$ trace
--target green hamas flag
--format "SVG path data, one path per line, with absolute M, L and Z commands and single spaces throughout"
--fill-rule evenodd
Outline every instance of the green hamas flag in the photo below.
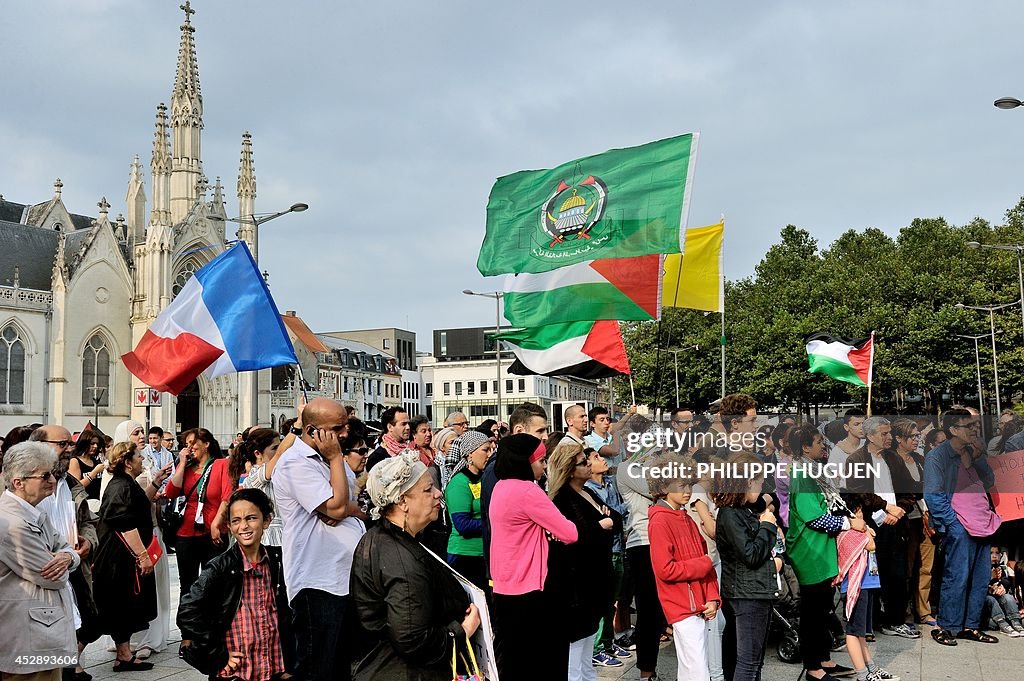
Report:
M 522 171 L 497 179 L 488 200 L 486 232 L 476 266 L 483 276 L 544 272 L 595 259 L 619 258 L 680 252 L 690 198 L 698 135 L 692 133 L 634 147 L 614 150 L 572 161 L 548 170 Z

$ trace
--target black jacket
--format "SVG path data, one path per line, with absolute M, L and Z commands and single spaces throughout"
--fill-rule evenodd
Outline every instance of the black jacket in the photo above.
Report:
M 612 530 L 605 530 L 598 525 L 604 517 L 597 509 L 566 483 L 554 497 L 553 502 L 560 512 L 577 527 L 578 541 L 569 545 L 554 541 L 549 543 L 548 573 L 544 589 L 556 603 L 560 603 L 562 607 L 549 615 L 562 620 L 556 630 L 565 635 L 567 642 L 573 642 L 593 634 L 610 607 L 603 592 L 612 574 L 611 551 L 615 531 L 621 532 L 621 515 Z M 584 492 L 599 506 L 605 505 L 592 491 L 585 488 Z
M 761 599 L 773 599 L 779 596 L 780 591 L 772 554 L 777 538 L 777 530 L 774 524 L 760 521 L 752 508 L 744 507 L 724 507 L 719 509 L 716 521 L 716 541 L 721 560 L 722 570 L 721 594 L 724 598 Z
M 225 642 L 227 633 L 241 602 L 243 559 L 240 548 L 233 545 L 208 563 L 191 589 L 180 601 L 176 620 L 184 640 L 191 640 L 192 644 L 182 650 L 186 662 L 204 674 L 214 675 L 228 663 L 228 653 Z M 294 671 L 295 647 L 292 629 L 292 615 L 287 598 L 283 572 L 281 547 L 263 546 L 267 553 L 276 605 L 279 634 L 286 671 Z
M 354 665 L 352 678 L 401 681 L 424 680 L 450 681 L 452 645 L 466 642 L 461 622 L 469 605 L 469 598 L 451 571 L 406 532 L 382 518 L 379 523 L 364 534 L 356 547 L 351 574 L 350 591 L 358 620 L 358 627 L 368 639 L 369 651 Z

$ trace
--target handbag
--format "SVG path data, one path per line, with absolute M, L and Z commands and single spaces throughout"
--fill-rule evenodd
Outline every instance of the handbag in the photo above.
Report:
M 188 498 L 196 489 L 211 469 L 212 458 L 200 476 L 189 490 L 184 494 L 174 498 L 162 496 L 157 499 L 157 524 L 163 533 L 165 541 L 170 545 L 173 543 L 178 531 L 184 522 L 184 516 Z
M 458 653 L 457 644 L 453 641 L 452 658 L 452 677 L 453 681 L 485 681 L 485 677 L 481 673 L 479 669 L 469 636 L 466 634 L 466 648 L 468 652 L 470 662 L 467 662 L 465 657 Z M 458 658 L 461 658 L 467 673 L 461 675 L 458 670 Z

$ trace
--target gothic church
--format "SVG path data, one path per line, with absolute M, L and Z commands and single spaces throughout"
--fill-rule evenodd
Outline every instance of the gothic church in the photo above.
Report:
M 119 357 L 134 347 L 150 324 L 193 273 L 224 250 L 228 217 L 219 177 L 210 191 L 203 169 L 201 146 L 203 107 L 190 6 L 187 0 L 170 107 L 158 104 L 150 165 L 152 199 L 147 216 L 147 198 L 138 155 L 131 165 L 124 213 L 111 220 L 107 198 L 100 199 L 96 218 L 69 212 L 61 198 L 62 181 L 56 180 L 52 199 L 36 204 L 14 203 L 0 194 L 0 437 L 14 426 L 36 422 L 59 423 L 76 432 L 91 420 L 110 435 L 118 422 L 130 417 L 145 423 L 147 408 L 134 406 L 136 390 L 145 387 L 125 369 Z M 179 431 L 202 424 L 225 445 L 240 429 L 253 424 L 270 424 L 270 371 L 226 375 L 210 381 L 203 375 L 178 397 L 163 393 L 160 406 L 150 408 L 150 423 Z M 243 133 L 237 188 L 240 239 L 245 240 L 257 259 L 256 184 L 250 134 Z

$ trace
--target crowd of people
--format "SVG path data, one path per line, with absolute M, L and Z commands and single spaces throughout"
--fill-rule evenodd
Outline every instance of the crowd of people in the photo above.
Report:
M 451 413 L 436 433 L 426 419 L 393 407 L 382 414 L 379 437 L 344 406 L 326 399 L 311 400 L 283 433 L 257 426 L 236 435 L 225 451 L 211 432 L 201 427 L 177 434 L 125 420 L 109 439 L 93 429 L 74 435 L 62 426 L 37 424 L 8 432 L 0 461 L 5 489 L 0 499 L 0 616 L 6 638 L 0 664 L 5 679 L 91 681 L 79 657 L 87 645 L 110 645 L 116 672 L 152 670 L 149 658 L 169 649 L 172 602 L 168 555 L 177 561 L 179 656 L 208 677 L 237 680 L 442 679 L 479 674 L 474 646 L 486 621 L 500 678 L 596 679 L 597 667 L 620 667 L 633 658 L 641 680 L 656 681 L 659 650 L 671 640 L 680 681 L 759 680 L 782 594 L 798 602 L 800 673 L 814 679 L 898 680 L 871 655 L 875 633 L 912 639 L 926 626 L 937 644 L 990 643 L 1021 636 L 1019 521 L 1002 522 L 987 496 L 995 480 L 988 458 L 1024 449 L 1020 420 L 1012 411 L 1000 415 L 1000 435 L 983 443 L 976 412 L 952 407 L 937 420 L 878 417 L 855 410 L 821 426 L 782 417 L 765 424 L 752 397 L 736 393 L 725 397 L 711 419 L 679 406 L 655 446 L 635 446 L 657 426 L 631 410 L 615 423 L 607 408 L 568 407 L 563 429 L 552 433 L 543 408 L 527 402 L 512 410 L 508 423 L 487 420 L 473 428 L 464 413 Z M 815 463 L 869 474 L 815 474 Z M 486 600 L 485 611 L 473 602 L 473 588 Z M 727 472 L 740 469 L 770 472 L 744 476 Z M 831 659 L 842 651 L 849 665 Z

